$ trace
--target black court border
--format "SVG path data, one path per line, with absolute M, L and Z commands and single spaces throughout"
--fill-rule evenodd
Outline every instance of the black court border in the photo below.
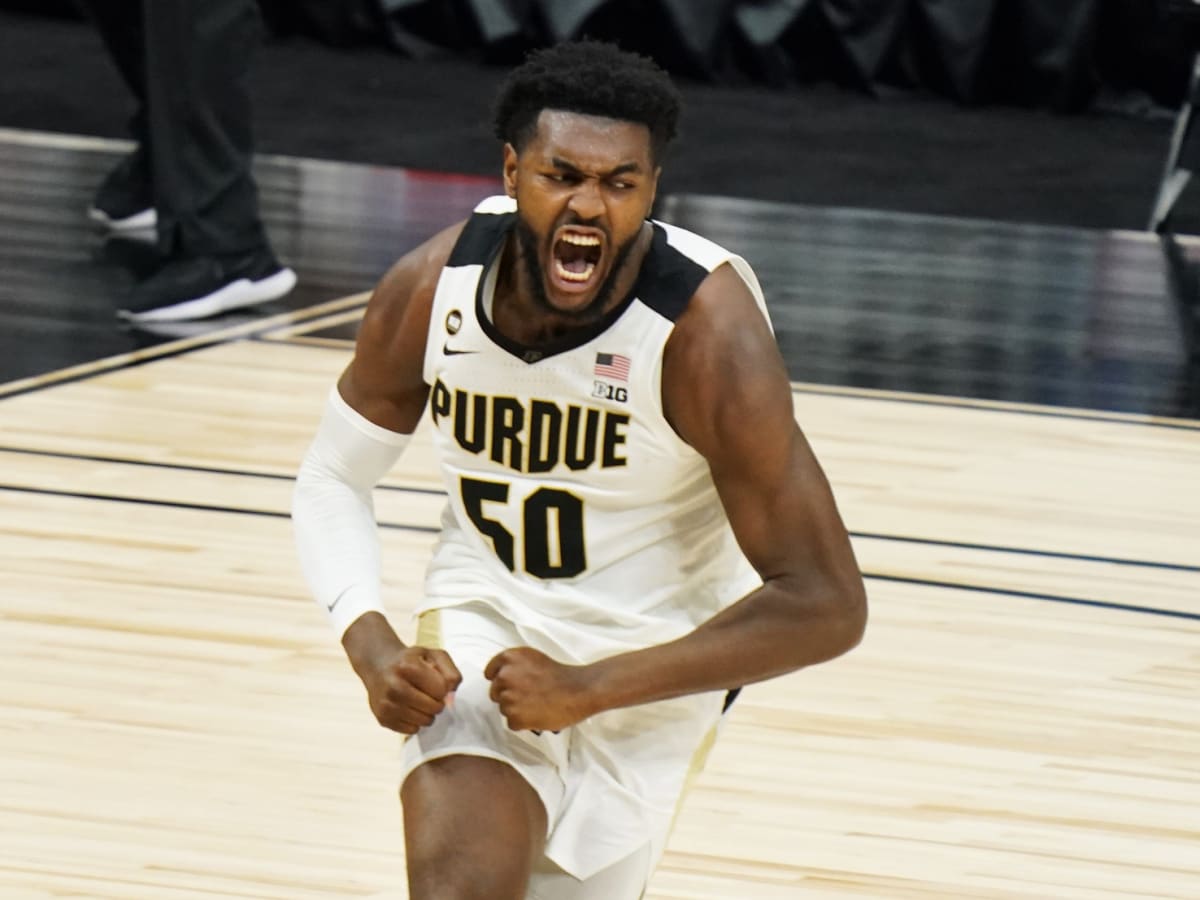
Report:
M 880 533 L 850 531 L 850 536 L 858 538 L 1028 556 L 1182 572 L 1200 573 L 1200 565 L 1111 557 L 1027 548 Z M 275 473 L 178 463 L 166 463 L 92 454 L 81 454 L 5 446 L 0 444 L 0 452 L 69 460 L 104 463 L 236 477 L 260 478 L 279 481 L 293 481 L 295 476 Z M 379 484 L 377 490 L 401 493 L 413 493 L 431 496 L 447 496 L 443 489 L 401 485 Z M 157 501 L 120 497 L 116 495 L 95 495 L 95 499 L 124 500 L 171 506 L 172 501 Z M 197 509 L 212 509 L 216 511 L 243 511 L 253 514 L 254 510 L 196 505 Z M 41 489 L 0 484 L 0 490 L 16 490 L 34 493 Z M 92 498 L 90 494 L 75 494 L 46 488 L 45 493 Z M 274 515 L 269 511 L 260 511 L 265 515 Z
M 1150 615 L 1200 622 L 1200 613 L 1196 613 L 1086 598 L 927 579 L 921 579 L 864 571 L 863 578 L 889 582 L 958 590 Z M 0 492 L 6 492 L 138 505 L 194 511 L 253 516 L 277 519 L 290 519 L 290 513 L 278 511 L 186 502 L 124 497 L 112 495 L 0 484 Z M 926 544 L 932 546 L 968 547 L 996 552 L 1075 559 L 1189 572 L 1200 572 L 1200 567 L 1132 560 L 1122 560 L 1020 549 L 871 534 L 867 535 L 851 532 L 852 536 Z M 439 533 L 440 527 L 378 522 L 381 529 L 430 534 Z M 287 476 L 223 472 L 227 474 L 290 480 Z M 414 489 L 394 487 L 386 489 L 408 493 Z M 442 492 L 415 488 L 421 493 L 437 494 Z M 172 468 L 168 465 L 147 463 L 151 465 Z M 39 451 L 13 451 L 35 453 Z M 70 455 L 54 454 L 61 457 Z
M 315 326 L 327 312 L 311 308 L 295 312 L 289 320 L 281 322 L 276 316 L 257 329 L 238 326 L 236 336 L 229 336 L 229 329 L 214 331 L 210 336 L 165 343 L 134 359 L 120 357 L 107 361 L 101 360 L 84 372 L 55 379 L 52 372 L 36 383 L 12 391 L 0 384 L 0 400 L 86 380 L 104 374 L 202 350 L 237 340 L 260 340 L 313 348 L 313 344 L 287 337 L 271 339 L 270 334 L 287 330 L 297 337 L 304 333 L 296 329 L 310 320 Z M 879 400 L 927 406 L 936 406 L 1187 431 L 1200 431 L 1200 424 L 1179 420 L 1144 419 L 1125 414 L 1023 406 L 1011 406 L 990 401 L 938 396 L 891 395 L 864 389 L 792 384 L 792 393 Z M 1200 614 L 1089 599 L 863 572 L 864 577 L 877 580 L 956 589 L 1200 621 Z M 903 536 L 850 532 L 853 537 L 1054 558 L 1200 573 L 1200 567 L 1151 561 L 1112 558 Z M 0 491 L 55 496 L 287 519 L 289 514 L 272 511 L 24 487 L 0 484 Z M 164 463 L 0 446 L 0 452 L 7 452 L 237 476 L 291 480 L 292 476 L 221 469 L 214 467 Z M 437 527 L 380 523 L 380 527 L 436 534 Z M 439 490 L 381 485 L 379 489 L 437 495 L 445 493 Z

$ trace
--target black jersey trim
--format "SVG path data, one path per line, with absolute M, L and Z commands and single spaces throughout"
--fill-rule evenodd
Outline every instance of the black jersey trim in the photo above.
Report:
M 485 266 L 495 257 L 515 219 L 515 212 L 506 213 L 475 213 L 469 217 L 452 250 L 446 264 L 447 268 L 461 267 L 473 265 Z
M 482 268 L 475 292 L 476 319 L 484 332 L 497 346 L 528 365 L 573 350 L 591 341 L 611 327 L 636 299 L 670 321 L 675 322 L 686 308 L 691 298 L 709 271 L 669 244 L 666 230 L 657 222 L 650 222 L 653 230 L 652 240 L 630 294 L 590 327 L 571 331 L 559 339 L 535 346 L 522 344 L 499 332 L 485 311 L 483 292 L 488 267 L 495 264 L 517 215 L 511 212 L 500 214 L 475 213 L 467 222 L 447 262 L 447 267 L 478 265 Z
M 672 322 L 677 321 L 704 280 L 710 273 L 707 269 L 681 251 L 669 244 L 666 230 L 656 222 L 654 226 L 654 238 L 634 288 L 634 295 L 645 305 Z
M 476 288 L 476 317 L 483 331 L 495 344 L 513 356 L 528 364 L 534 364 L 557 355 L 571 351 L 589 342 L 610 328 L 624 313 L 636 295 L 632 292 L 624 300 L 589 327 L 571 330 L 559 338 L 534 346 L 520 343 L 506 336 L 496 328 L 484 309 L 483 289 L 486 278 L 482 273 Z

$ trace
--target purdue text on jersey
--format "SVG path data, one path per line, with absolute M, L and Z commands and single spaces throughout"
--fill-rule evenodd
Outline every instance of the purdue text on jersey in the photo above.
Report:
M 536 399 L 525 402 L 513 396 L 495 396 L 450 388 L 439 378 L 431 389 L 430 409 L 434 425 L 452 434 L 457 445 L 469 453 L 486 456 L 496 463 L 518 472 L 549 473 L 561 464 L 571 471 L 627 466 L 625 448 L 630 417 L 626 414 L 594 407 Z

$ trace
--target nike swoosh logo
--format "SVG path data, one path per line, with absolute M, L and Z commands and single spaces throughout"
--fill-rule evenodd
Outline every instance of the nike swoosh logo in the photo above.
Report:
M 326 606 L 328 612 L 332 612 L 339 603 L 342 598 L 340 594 L 339 596 Z
M 458 350 L 450 348 L 447 344 L 443 344 L 443 354 L 446 356 L 463 355 L 474 354 L 480 352 L 475 350 Z

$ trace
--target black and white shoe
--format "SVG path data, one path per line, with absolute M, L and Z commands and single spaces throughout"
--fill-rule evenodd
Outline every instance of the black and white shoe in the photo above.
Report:
M 154 230 L 158 221 L 154 206 L 148 166 L 140 149 L 126 156 L 106 177 L 98 189 L 92 204 L 87 211 L 88 217 L 97 224 L 111 231 L 121 232 Z
M 118 311 L 118 317 L 133 323 L 171 322 L 201 319 L 282 297 L 292 290 L 296 282 L 295 271 L 281 265 L 269 251 L 261 250 L 252 254 L 232 259 L 207 257 L 174 259 L 134 287 L 124 308 Z

